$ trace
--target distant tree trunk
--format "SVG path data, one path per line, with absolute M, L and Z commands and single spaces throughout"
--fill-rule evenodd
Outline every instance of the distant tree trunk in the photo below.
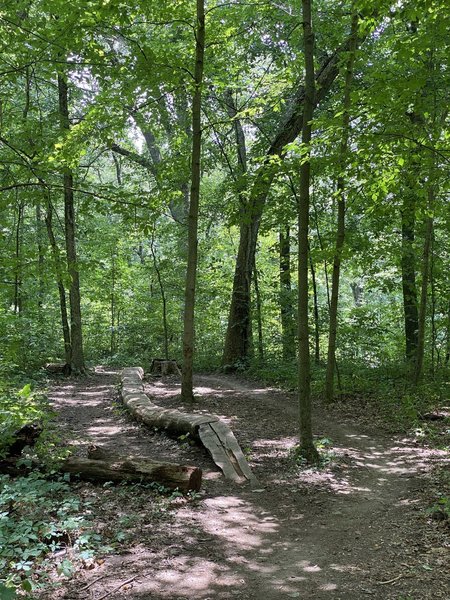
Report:
M 435 372 L 436 360 L 438 365 L 440 362 L 440 354 L 439 349 L 437 346 L 436 312 L 437 301 L 434 262 L 434 245 L 435 239 L 433 227 L 432 235 L 430 253 L 430 279 L 431 301 L 431 327 L 432 331 L 431 340 L 431 366 L 433 376 Z
M 318 297 L 317 284 L 316 279 L 316 275 L 314 263 L 309 249 L 309 259 L 310 265 L 311 277 L 313 288 L 313 303 L 314 325 L 314 346 L 315 350 L 314 354 L 315 358 L 315 363 L 320 365 L 320 329 L 319 320 Z
M 194 316 L 197 267 L 198 239 L 198 222 L 200 187 L 201 147 L 202 132 L 201 127 L 201 104 L 205 41 L 205 23 L 204 0 L 197 0 L 196 55 L 195 74 L 194 72 L 195 87 L 192 105 L 192 143 L 191 166 L 191 183 L 189 213 L 188 218 L 188 256 L 186 276 L 183 341 L 183 365 L 181 394 L 184 401 L 193 401 L 193 365 L 194 343 Z
M 401 269 L 403 300 L 404 314 L 405 344 L 405 349 L 406 359 L 411 362 L 415 362 L 418 343 L 418 307 L 416 282 L 415 259 L 414 245 L 415 231 L 415 198 L 412 191 L 406 189 L 401 214 L 402 235 L 401 258 Z
M 424 351 L 425 341 L 426 317 L 427 306 L 428 288 L 430 269 L 430 252 L 433 233 L 433 217 L 429 216 L 426 221 L 426 225 L 421 272 L 422 277 L 421 286 L 421 295 L 419 311 L 418 326 L 418 339 L 416 360 L 414 378 L 416 386 L 420 382 L 423 372 Z M 428 209 L 432 212 L 434 204 L 434 197 L 435 191 L 432 183 L 428 190 Z
M 305 65 L 305 95 L 302 134 L 302 143 L 307 153 L 300 167 L 300 178 L 298 212 L 298 347 L 299 356 L 298 368 L 300 423 L 300 453 L 309 462 L 317 462 L 318 454 L 314 444 L 312 430 L 310 375 L 309 327 L 308 306 L 308 249 L 310 188 L 310 159 L 311 125 L 315 103 L 314 54 L 314 34 L 312 29 L 311 0 L 302 0 L 302 18 Z
M 69 297 L 70 301 L 71 333 L 71 356 L 70 365 L 73 373 L 83 373 L 85 369 L 83 346 L 80 289 L 76 244 L 74 199 L 73 190 L 73 175 L 70 168 L 65 167 L 63 172 L 65 222 L 65 236 L 68 271 L 70 279 Z M 58 79 L 59 113 L 61 130 L 66 131 L 70 129 L 68 104 L 68 89 L 66 76 L 60 73 Z
M 40 201 L 37 201 L 36 208 L 36 241 L 38 257 L 38 293 L 37 302 L 39 321 L 42 321 L 42 311 L 44 296 L 44 262 L 43 233 L 42 231 L 43 227 L 43 223 L 41 205 Z
M 167 310 L 167 304 L 165 291 L 161 275 L 154 246 L 154 238 L 153 235 L 150 244 L 150 248 L 152 256 L 154 268 L 156 273 L 161 295 L 162 303 L 163 335 L 164 333 L 164 356 L 166 360 L 169 360 L 169 335 L 168 331 Z
M 280 270 L 279 274 L 280 280 L 280 306 L 282 338 L 282 348 L 283 360 L 289 361 L 296 357 L 295 324 L 294 309 L 292 302 L 291 269 L 290 244 L 290 229 L 289 225 L 281 225 L 279 232 L 279 262 Z
M 260 291 L 259 286 L 258 278 L 258 274 L 255 263 L 253 270 L 254 286 L 255 290 L 256 308 L 257 325 L 258 335 L 258 356 L 261 361 L 265 360 L 264 359 L 263 328 L 262 325 L 262 304 Z
M 20 201 L 18 204 L 17 213 L 17 218 L 15 230 L 15 252 L 14 285 L 14 313 L 20 315 L 22 312 L 22 258 L 22 240 L 23 226 L 24 202 Z
M 450 360 L 450 299 L 449 301 L 447 311 L 447 322 L 446 343 L 445 363 L 446 367 L 449 364 Z
M 342 136 L 340 144 L 339 170 L 340 174 L 337 179 L 338 205 L 336 240 L 333 265 L 329 322 L 329 331 L 325 390 L 325 397 L 327 402 L 332 402 L 334 394 L 334 379 L 336 356 L 337 326 L 341 257 L 345 239 L 346 185 L 344 174 L 346 168 L 350 129 L 351 90 L 353 77 L 353 68 L 357 42 L 358 16 L 354 15 L 352 21 L 352 40 L 349 50 L 345 76 L 342 123 Z
M 111 323 L 110 348 L 110 353 L 113 357 L 117 350 L 116 335 L 116 292 L 115 288 L 116 284 L 116 258 L 114 250 L 111 255 L 111 283 L 110 306 L 110 319 Z
M 53 230 L 52 221 L 53 209 L 50 200 L 48 200 L 45 221 L 53 259 L 59 296 L 61 317 L 62 328 L 64 343 L 65 364 L 70 366 L 72 352 L 71 351 L 71 346 L 70 327 L 68 317 L 66 294 L 64 285 L 62 265 L 59 251 Z

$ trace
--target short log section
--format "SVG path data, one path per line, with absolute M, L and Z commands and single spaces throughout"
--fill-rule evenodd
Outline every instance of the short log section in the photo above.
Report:
M 88 458 L 71 457 L 64 462 L 61 469 L 65 472 L 77 475 L 81 478 L 96 481 L 156 483 L 169 489 L 177 489 L 182 492 L 199 491 L 201 486 L 202 472 L 200 468 L 193 466 L 189 466 L 157 461 L 149 458 L 137 456 L 121 456 L 107 451 L 99 447 L 95 446 L 88 449 Z
M 150 368 L 150 374 L 157 376 L 162 375 L 160 376 L 176 375 L 180 377 L 183 376 L 176 360 L 153 358 Z
M 227 479 L 239 483 L 256 480 L 231 429 L 217 417 L 213 415 L 199 415 L 191 413 L 185 413 L 172 409 L 165 409 L 154 404 L 145 393 L 142 380 L 144 373 L 142 368 L 137 367 L 123 369 L 122 378 L 122 399 L 125 405 L 135 417 L 148 426 L 164 430 L 173 434 L 184 434 L 188 433 L 195 439 L 201 442 L 208 451 Z

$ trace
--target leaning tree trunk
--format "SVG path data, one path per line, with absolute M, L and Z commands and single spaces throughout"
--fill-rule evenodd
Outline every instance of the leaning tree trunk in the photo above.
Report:
M 237 255 L 230 308 L 222 363 L 227 366 L 238 362 L 247 363 L 252 348 L 251 339 L 251 311 L 250 286 L 259 227 L 265 204 L 272 182 L 278 171 L 274 165 L 273 158 L 275 156 L 283 160 L 286 154 L 284 147 L 296 139 L 302 130 L 305 96 L 305 87 L 301 84 L 293 94 L 275 137 L 267 150 L 265 160 L 257 172 L 247 201 L 242 214 L 238 255 Z M 333 54 L 324 60 L 316 75 L 317 89 L 314 102 L 318 104 L 326 97 L 339 72 L 338 67 L 342 54 L 348 52 L 351 36 Z M 359 44 L 365 39 L 367 33 L 363 33 L 358 39 Z
M 308 304 L 308 249 L 310 188 L 310 163 L 311 123 L 313 116 L 315 101 L 314 56 L 314 34 L 312 29 L 311 0 L 302 0 L 302 15 L 305 67 L 305 96 L 302 135 L 302 143 L 307 153 L 300 167 L 300 178 L 298 212 L 298 347 L 299 354 L 298 367 L 299 407 L 300 411 L 300 453 L 309 462 L 317 462 L 318 454 L 313 441 L 311 407 L 310 372 L 309 329 Z
M 185 292 L 183 345 L 183 362 L 181 395 L 185 401 L 193 401 L 193 365 L 194 343 L 194 316 L 197 267 L 198 239 L 198 222 L 200 183 L 201 139 L 202 135 L 201 124 L 201 100 L 203 77 L 205 37 L 205 25 L 204 0 L 197 0 L 196 58 L 195 72 L 194 76 L 195 84 L 192 107 L 192 135 L 191 174 L 191 185 L 188 221 L 188 255 Z
M 76 246 L 74 201 L 73 186 L 73 174 L 70 168 L 66 167 L 63 170 L 64 203 L 65 215 L 65 237 L 68 272 L 70 277 L 70 286 L 69 290 L 71 327 L 71 356 L 70 365 L 73 373 L 83 373 L 85 369 L 83 347 L 80 288 Z M 59 107 L 60 126 L 63 132 L 67 132 L 70 128 L 68 104 L 68 89 L 66 76 L 60 73 L 58 77 L 58 85 Z
M 401 214 L 401 231 L 402 235 L 401 254 L 401 272 L 403 299 L 404 315 L 405 347 L 406 359 L 410 362 L 414 362 L 416 357 L 418 342 L 418 309 L 416 279 L 414 243 L 415 235 L 415 197 L 412 190 L 406 189 Z
M 333 265 L 329 323 L 329 331 L 325 393 L 326 402 L 332 402 L 334 394 L 334 379 L 336 356 L 337 326 L 341 257 L 345 239 L 345 228 L 346 194 L 344 173 L 346 169 L 350 130 L 350 119 L 351 91 L 353 71 L 357 40 L 358 17 L 355 15 L 352 20 L 352 41 L 350 45 L 345 77 L 342 124 L 342 135 L 340 147 L 339 169 L 340 173 L 337 181 L 338 207 L 336 241 Z

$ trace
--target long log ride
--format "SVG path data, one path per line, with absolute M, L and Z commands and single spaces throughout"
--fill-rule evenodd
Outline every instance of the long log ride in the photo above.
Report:
M 123 402 L 133 416 L 148 426 L 164 430 L 170 433 L 179 435 L 188 433 L 207 449 L 216 465 L 221 469 L 226 479 L 239 483 L 256 480 L 251 470 L 239 445 L 231 429 L 217 417 L 213 415 L 199 415 L 191 413 L 186 413 L 173 409 L 166 409 L 154 404 L 144 392 L 143 380 L 144 370 L 140 367 L 132 367 L 123 369 L 121 393 Z
M 88 450 L 88 457 L 71 457 L 62 464 L 61 470 L 67 473 L 77 475 L 82 479 L 97 481 L 156 483 L 169 489 L 186 493 L 190 491 L 200 491 L 202 479 L 202 470 L 195 466 L 178 464 L 158 461 L 149 458 L 137 456 L 123 456 L 111 453 L 102 448 L 94 447 Z

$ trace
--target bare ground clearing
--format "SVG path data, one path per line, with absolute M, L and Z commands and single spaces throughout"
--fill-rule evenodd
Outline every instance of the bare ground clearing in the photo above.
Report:
M 224 480 L 202 448 L 148 430 L 130 420 L 114 403 L 119 372 L 102 367 L 85 379 L 64 381 L 54 386 L 49 394 L 68 442 L 76 446 L 81 454 L 88 444 L 101 444 L 117 452 L 132 453 L 203 467 L 204 479 L 201 498 L 189 500 L 174 498 L 166 509 L 157 510 L 151 495 L 142 490 L 123 505 L 123 490 L 77 483 L 82 496 L 92 501 L 100 532 L 108 527 L 108 511 L 121 511 L 124 524 L 129 514 L 129 536 L 121 550 L 84 570 L 46 598 L 85 599 L 208 599 L 271 600 L 279 598 L 359 600 L 363 598 L 416 600 L 450 597 L 448 522 L 433 522 L 424 512 L 433 490 L 433 468 L 443 469 L 448 459 L 443 452 L 417 445 L 413 440 L 381 434 L 365 426 L 343 424 L 321 407 L 316 408 L 314 419 L 317 437 L 330 439 L 329 461 L 321 470 L 296 468 L 289 453 L 297 441 L 297 402 L 294 394 L 245 382 L 228 375 L 204 375 L 195 377 L 197 404 L 184 409 L 217 414 L 231 426 L 258 480 L 257 485 L 236 486 Z M 179 383 L 173 378 L 148 380 L 146 390 L 157 404 L 180 408 Z

